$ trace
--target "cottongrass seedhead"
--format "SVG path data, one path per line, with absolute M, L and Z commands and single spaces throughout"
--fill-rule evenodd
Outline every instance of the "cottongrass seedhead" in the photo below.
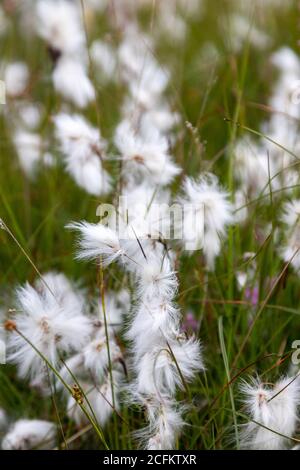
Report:
M 8 432 L 4 437 L 2 441 L 2 450 L 21 450 L 52 449 L 55 444 L 56 429 L 55 424 L 47 421 L 37 420 L 22 419 L 17 421 L 13 424 Z
M 115 363 L 122 358 L 121 350 L 117 344 L 112 332 L 109 333 L 108 339 L 104 328 L 97 328 L 91 340 L 85 347 L 82 354 L 84 363 L 83 364 L 85 368 L 92 376 L 96 380 L 101 380 L 106 373 L 109 366 L 108 347 L 110 352 L 110 362 Z
M 293 200 L 286 203 L 283 208 L 282 213 L 281 221 L 285 224 L 290 228 L 292 229 L 296 229 L 299 227 L 300 221 L 300 200 Z
M 86 63 L 87 55 L 85 48 L 85 38 L 81 15 L 81 10 L 80 5 L 64 0 L 42 0 L 37 3 L 36 10 L 36 28 L 39 35 L 46 41 L 55 65 L 52 76 L 53 84 L 56 91 L 65 99 L 80 108 L 85 108 L 95 97 L 95 91 L 92 83 L 88 76 Z
M 241 49 L 245 43 L 245 41 L 249 41 L 250 44 L 257 49 L 264 50 L 269 48 L 272 44 L 272 38 L 266 33 L 261 29 L 256 26 L 255 23 L 250 21 L 249 17 L 236 13 L 231 14 L 229 19 L 230 29 L 230 38 L 228 41 L 228 48 L 235 51 L 237 54 Z
M 135 365 L 137 372 L 136 391 L 142 395 L 152 395 L 157 397 L 159 402 L 162 396 L 174 396 L 177 388 L 183 389 L 186 382 L 190 382 L 194 378 L 196 373 L 203 368 L 200 346 L 198 342 L 192 338 L 187 341 L 165 341 L 161 340 L 161 344 L 152 344 L 152 351 L 148 350 L 141 358 L 135 360 Z
M 155 414 L 154 431 L 148 438 L 156 437 L 149 444 L 152 449 L 156 440 L 158 448 L 168 448 L 172 447 L 180 428 L 181 419 L 176 414 L 175 426 L 173 422 L 174 413 L 165 409 L 165 403 L 173 401 L 177 388 L 183 388 L 186 381 L 192 380 L 197 372 L 203 368 L 201 350 L 198 341 L 192 338 L 188 340 L 180 333 L 179 318 L 179 311 L 174 303 L 174 298 L 177 288 L 177 280 L 169 259 L 161 253 L 150 252 L 149 258 L 145 256 L 142 263 L 136 263 L 134 272 L 137 290 L 135 297 L 136 309 L 133 319 L 129 321 L 127 338 L 131 340 L 133 353 L 132 364 L 132 371 L 135 378 L 132 383 L 127 389 L 131 394 L 131 400 L 145 406 L 150 400 L 155 403 L 156 409 L 160 411 Z M 99 224 L 90 224 L 83 222 L 78 224 L 72 224 L 68 227 L 78 229 L 81 234 L 79 258 L 96 259 L 101 256 L 103 260 L 103 265 L 107 265 L 113 261 L 127 256 L 117 234 L 109 228 Z M 109 368 L 104 348 L 105 336 L 101 326 L 92 341 L 84 350 L 82 359 L 86 369 L 91 371 L 95 378 L 100 372 Z M 121 356 L 119 349 L 114 344 L 113 330 L 109 327 L 108 331 L 113 371 L 119 371 Z M 123 267 L 131 272 L 132 266 L 125 263 Z M 147 415 L 151 426 L 151 419 L 146 408 Z M 116 389 L 120 389 L 117 382 Z
M 139 129 L 139 134 L 144 135 L 147 129 L 157 129 L 160 134 L 167 136 L 170 143 L 174 143 L 174 137 L 172 133 L 172 129 L 181 122 L 180 114 L 171 109 L 168 103 L 164 101 L 163 96 L 157 103 L 153 101 L 147 110 L 143 107 L 138 107 L 136 102 L 133 97 L 127 95 L 122 106 L 122 113 L 125 119 L 130 119 L 133 129 Z
M 145 181 L 138 185 L 128 185 L 123 188 L 118 208 L 119 222 L 119 230 L 122 234 L 122 238 L 138 238 L 143 240 L 148 239 L 154 242 L 159 239 L 164 240 L 170 238 L 170 228 L 171 224 L 169 211 L 169 207 L 171 199 L 169 190 L 151 186 Z
M 100 195 L 109 192 L 110 188 L 110 177 L 107 172 L 103 169 L 101 159 L 103 158 L 106 147 L 106 143 L 101 137 L 98 129 L 93 127 L 81 116 L 76 114 L 71 116 L 65 113 L 61 113 L 54 118 L 56 132 L 56 136 L 60 143 L 66 166 L 68 173 L 73 177 L 77 184 L 91 194 L 96 195 Z
M 159 133 L 157 129 L 153 128 L 149 129 L 141 135 L 136 129 L 134 129 L 129 121 L 125 120 L 119 124 L 116 130 L 114 140 L 115 144 L 118 149 L 125 164 L 124 173 L 125 178 L 133 177 L 136 181 L 140 181 L 141 177 L 149 183 L 160 185 L 168 185 L 181 170 L 173 163 L 169 153 L 169 147 L 167 139 Z
M 98 129 L 90 125 L 88 121 L 85 118 L 78 114 L 72 115 L 65 113 L 59 113 L 54 119 L 56 130 L 56 134 L 61 144 L 63 152 L 71 158 L 72 156 L 77 159 L 82 160 L 90 158 L 95 154 L 99 156 L 104 152 L 107 144 L 102 138 Z
M 42 116 L 44 111 L 42 106 L 38 104 L 34 104 L 27 102 L 21 102 L 18 107 L 18 113 L 22 123 L 27 130 L 35 131 L 41 123 Z
M 174 449 L 177 437 L 178 437 L 184 425 L 181 415 L 178 410 L 175 402 L 164 397 L 161 402 L 151 401 L 148 402 L 146 407 L 149 420 L 149 425 L 135 434 L 142 442 L 147 450 L 169 450 Z
M 101 224 L 95 224 L 85 222 L 73 223 L 67 225 L 67 229 L 76 230 L 80 233 L 79 245 L 80 249 L 76 255 L 78 259 L 89 259 L 96 260 L 101 258 L 101 262 L 103 266 L 107 266 L 114 261 L 123 257 L 125 253 L 120 243 L 120 241 L 115 231 Z
M 180 15 L 178 11 L 178 5 L 176 5 L 172 2 L 164 2 L 158 5 L 159 9 L 158 20 L 158 29 L 157 33 L 163 35 L 164 39 L 176 41 L 180 42 L 184 40 L 186 36 L 187 28 L 186 24 L 184 20 L 183 15 Z
M 215 258 L 219 254 L 221 247 L 221 238 L 225 236 L 227 227 L 233 223 L 233 207 L 229 200 L 229 194 L 219 186 L 216 176 L 210 174 L 206 174 L 197 180 L 187 177 L 184 182 L 183 189 L 183 194 L 177 201 L 185 208 L 183 227 L 183 242 L 187 244 L 188 248 L 191 250 L 202 248 L 209 268 L 213 268 Z
M 242 427 L 241 442 L 243 448 L 254 449 L 272 449 L 277 450 L 289 448 L 292 443 L 291 439 L 295 433 L 297 421 L 297 411 L 300 401 L 299 395 L 300 387 L 299 378 L 297 377 L 287 377 L 277 381 L 272 388 L 261 383 L 258 380 L 251 383 L 244 383 L 241 389 L 244 396 L 244 402 L 251 421 Z
M 281 48 L 275 52 L 271 55 L 271 60 L 272 64 L 278 68 L 283 74 L 288 74 L 299 75 L 300 71 L 300 63 L 298 55 L 290 48 L 285 46 Z
M 54 271 L 49 271 L 51 272 L 43 273 L 42 278 L 35 280 L 35 287 L 36 291 L 51 303 L 55 300 L 59 304 L 61 308 L 65 308 L 73 311 L 74 315 L 78 315 L 83 314 L 86 310 L 86 305 L 85 292 L 67 278 L 64 274 Z
M 115 333 L 120 329 L 124 313 L 128 311 L 129 305 L 121 303 L 128 300 L 128 292 L 124 289 L 118 293 L 109 292 L 105 297 L 105 313 L 102 305 L 93 305 L 92 311 L 89 317 L 91 328 L 89 339 L 79 352 L 64 361 L 59 373 L 63 381 L 67 383 L 72 392 L 70 397 L 68 390 L 64 390 L 67 401 L 67 413 L 70 419 L 74 420 L 78 427 L 89 422 L 82 409 L 81 404 L 93 415 L 101 426 L 105 425 L 112 413 L 118 412 L 120 404 L 120 396 L 126 370 L 124 358 Z M 58 389 L 63 389 L 62 384 L 58 382 Z
M 32 132 L 30 132 L 20 128 L 15 130 L 13 137 L 13 141 L 15 146 L 19 161 L 21 167 L 24 172 L 29 178 L 33 178 L 35 176 L 38 163 L 42 161 L 45 154 L 43 150 L 42 140 L 39 134 Z
M 151 254 L 137 270 L 138 290 L 138 296 L 146 302 L 154 300 L 152 299 L 168 300 L 172 301 L 177 291 L 178 286 L 178 282 L 175 271 L 172 268 L 170 260 L 166 257 L 162 259 Z
M 234 149 L 235 165 L 234 167 L 235 177 L 238 183 L 240 183 L 242 189 L 252 197 L 261 195 L 260 194 L 269 190 L 268 181 L 272 188 L 272 189 L 277 187 L 277 179 L 273 179 L 269 182 L 269 180 L 275 172 L 273 160 L 268 159 L 268 153 L 266 148 L 261 146 L 250 138 L 243 137 L 236 142 Z
M 156 108 L 161 101 L 164 92 L 169 82 L 170 76 L 169 72 L 157 62 L 153 53 L 153 44 L 150 38 L 140 32 L 134 27 L 128 31 L 120 45 L 118 55 L 121 67 L 120 68 L 121 77 L 126 84 L 128 88 L 129 97 L 136 103 L 136 107 L 146 111 Z
M 91 326 L 87 317 L 85 317 L 79 309 L 80 305 L 80 301 L 76 302 L 71 294 L 71 302 L 67 304 L 65 299 L 59 303 L 59 296 L 63 290 L 59 289 L 57 301 L 54 290 L 53 295 L 46 293 L 39 283 L 37 289 L 27 284 L 17 290 L 17 295 L 18 307 L 21 311 L 15 314 L 12 319 L 16 326 L 17 331 L 12 331 L 9 337 L 8 349 L 10 361 L 17 364 L 20 377 L 29 376 L 33 380 L 45 374 L 45 364 L 41 357 L 36 352 L 29 342 L 30 341 L 47 360 L 54 366 L 58 363 L 59 354 L 68 353 L 79 350 L 86 344 L 91 330 Z
M 78 60 L 73 58 L 63 56 L 58 61 L 52 75 L 53 83 L 56 91 L 63 96 L 63 98 L 72 103 L 79 108 L 84 108 L 95 99 L 95 91 L 92 83 L 87 74 L 86 66 Z
M 64 0 L 41 0 L 37 2 L 36 9 L 36 28 L 38 33 L 47 43 L 49 47 L 58 53 L 72 55 L 77 54 L 83 48 L 84 42 L 84 34 L 80 14 L 80 7 L 74 3 Z
M 92 44 L 90 50 L 91 57 L 96 68 L 99 73 L 100 82 L 107 82 L 116 81 L 117 76 L 117 56 L 116 52 L 113 47 L 109 44 L 97 39 Z
M 182 424 L 181 417 L 172 408 L 168 407 L 168 403 L 173 402 L 177 388 L 184 388 L 187 381 L 192 380 L 197 372 L 203 368 L 200 346 L 198 342 L 192 338 L 188 341 L 180 332 L 180 312 L 174 302 L 174 297 L 177 290 L 177 280 L 169 259 L 161 256 L 155 256 L 153 251 L 148 259 L 144 260 L 143 264 L 137 266 L 135 275 L 137 280 L 136 299 L 136 308 L 126 334 L 127 338 L 131 340 L 132 354 L 132 371 L 134 379 L 129 388 L 131 395 L 130 401 L 139 403 L 145 408 L 149 426 L 136 435 L 141 438 L 145 448 L 158 449 L 168 449 L 173 447 Z M 149 403 L 154 404 L 151 408 Z
M 27 64 L 23 62 L 14 62 L 6 65 L 4 73 L 4 80 L 6 88 L 6 94 L 11 98 L 16 98 L 22 96 L 26 89 L 28 85 L 29 79 L 29 70 Z
M 178 330 L 181 316 L 181 314 L 178 308 L 173 302 L 167 301 L 163 301 L 154 297 L 150 302 L 142 302 L 136 311 L 126 335 L 129 340 L 134 341 L 134 348 L 138 358 L 142 354 L 147 353 L 157 342 L 165 348 L 165 340 L 174 336 Z M 143 335 L 146 330 L 147 332 L 147 336 Z

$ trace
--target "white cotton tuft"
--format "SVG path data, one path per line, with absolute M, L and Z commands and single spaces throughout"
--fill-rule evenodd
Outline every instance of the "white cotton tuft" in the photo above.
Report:
M 259 50 L 263 51 L 269 48 L 272 44 L 272 37 L 264 31 L 256 26 L 254 22 L 249 20 L 248 17 L 238 13 L 231 13 L 228 20 L 230 29 L 230 35 L 226 35 L 226 41 L 228 44 L 228 48 L 236 53 L 240 52 L 245 43 L 251 44 L 251 46 Z
M 137 310 L 126 335 L 128 339 L 134 342 L 134 350 L 136 355 L 136 359 L 140 357 L 141 354 L 145 354 L 150 350 L 158 343 L 164 348 L 166 339 L 170 339 L 179 329 L 180 313 L 179 309 L 170 301 L 165 300 L 154 297 L 150 300 L 142 302 Z M 147 336 L 143 335 L 145 331 L 147 331 Z
M 175 273 L 171 266 L 171 264 L 167 257 L 162 260 L 154 256 L 149 256 L 139 271 L 138 279 L 139 285 L 139 295 L 146 301 L 152 301 L 154 298 L 172 300 L 172 299 L 177 291 L 178 283 Z
M 9 97 L 14 98 L 21 96 L 25 92 L 28 85 L 29 77 L 29 72 L 28 68 L 26 64 L 22 62 L 15 62 L 8 64 L 5 68 L 4 76 L 5 88 L 5 92 Z
M 225 235 L 227 226 L 233 223 L 233 208 L 229 200 L 229 194 L 219 186 L 217 178 L 213 174 L 208 174 L 197 180 L 187 177 L 184 182 L 182 197 L 178 200 L 183 209 L 183 241 L 187 250 L 196 250 L 202 248 L 209 267 L 213 268 L 215 257 L 219 254 L 221 247 L 221 240 Z
M 119 230 L 122 234 L 122 238 L 134 240 L 149 240 L 153 243 L 157 240 L 168 240 L 171 236 L 171 226 L 172 216 L 170 209 L 170 192 L 165 189 L 160 189 L 152 187 L 146 183 L 135 186 L 131 186 L 125 187 L 119 200 L 118 214 L 119 216 Z
M 117 67 L 116 53 L 111 45 L 100 40 L 95 40 L 91 46 L 91 57 L 96 68 L 99 69 L 99 74 L 102 79 L 106 82 L 113 81 L 116 79 Z
M 271 59 L 272 64 L 277 67 L 280 71 L 284 73 L 288 73 L 299 74 L 300 72 L 300 63 L 298 55 L 289 47 L 283 47 L 278 50 L 272 54 Z
M 20 165 L 22 169 L 28 177 L 32 178 L 34 176 L 36 168 L 38 163 L 42 158 L 42 141 L 40 135 L 36 133 L 34 133 L 19 129 L 20 130 L 15 131 L 13 138 L 14 143 L 17 153 Z
M 244 401 L 248 412 L 252 421 L 245 425 L 242 431 L 242 438 L 241 443 L 243 448 L 253 449 L 276 450 L 285 449 L 293 443 L 290 440 L 295 432 L 297 420 L 297 408 L 299 405 L 299 393 L 300 387 L 298 378 L 287 377 L 278 381 L 272 388 L 257 382 L 250 384 L 245 383 L 242 387 L 242 391 L 245 397 Z
M 38 33 L 48 44 L 53 50 L 66 54 L 75 54 L 84 46 L 84 34 L 81 16 L 80 5 L 66 0 L 39 0 L 36 6 L 36 28 Z
M 143 135 L 141 135 L 133 129 L 130 123 L 126 119 L 117 127 L 114 139 L 116 146 L 120 152 L 125 165 L 124 170 L 124 177 L 128 179 L 132 178 L 137 181 L 142 178 L 149 182 L 160 185 L 168 185 L 181 170 L 174 164 L 169 154 L 169 148 L 167 139 L 158 132 L 157 129 L 151 128 Z
M 109 366 L 108 349 L 109 345 L 110 359 L 111 363 L 117 362 L 122 356 L 119 346 L 117 344 L 109 329 L 108 342 L 104 326 L 100 328 L 96 329 L 96 331 L 90 342 L 87 344 L 83 350 L 83 354 L 84 366 L 86 370 L 90 372 L 95 380 L 102 380 L 104 376 L 107 372 Z
M 105 153 L 106 143 L 101 137 L 99 130 L 93 127 L 81 116 L 76 114 L 71 116 L 65 113 L 61 113 L 54 118 L 57 139 L 59 140 L 66 166 L 68 172 L 80 187 L 84 189 L 89 193 L 97 196 L 109 192 L 111 184 L 110 177 L 107 172 L 103 169 L 101 160 Z
M 184 424 L 180 413 L 177 411 L 173 402 L 165 399 L 160 403 L 149 403 L 147 408 L 149 417 L 149 426 L 143 430 L 136 434 L 140 436 L 145 443 L 145 448 L 148 450 L 169 450 L 174 449 L 177 438 Z
M 81 314 L 86 310 L 86 300 L 82 291 L 67 278 L 64 274 L 53 271 L 43 274 L 42 279 L 38 279 L 35 283 L 36 290 L 51 302 L 53 301 L 53 294 L 58 304 L 63 308 L 69 309 L 73 311 L 75 316 Z
M 236 179 L 241 185 L 244 191 L 248 192 L 254 196 L 258 196 L 262 193 L 269 191 L 269 180 L 275 172 L 272 161 L 268 160 L 268 153 L 266 148 L 260 146 L 250 138 L 243 138 L 237 142 L 234 150 L 235 162 L 234 170 Z M 273 187 L 275 182 L 274 178 L 270 183 Z
M 22 121 L 25 126 L 28 130 L 34 131 L 40 125 L 42 116 L 42 109 L 39 105 L 30 103 L 22 103 L 20 107 L 19 105 L 18 111 Z
M 73 223 L 68 225 L 67 228 L 76 230 L 80 232 L 79 246 L 80 248 L 77 254 L 78 259 L 101 259 L 103 266 L 106 266 L 117 259 L 125 255 L 116 232 L 109 228 L 101 224 L 95 224 L 84 222 L 79 223 Z
M 192 380 L 197 372 L 204 369 L 201 354 L 199 343 L 192 338 L 185 341 L 174 340 L 168 339 L 160 345 L 152 345 L 152 350 L 145 353 L 142 358 L 137 361 L 136 367 L 138 371 L 138 377 L 136 382 L 137 392 L 142 395 L 155 395 L 158 399 L 161 394 L 165 395 L 169 394 L 174 395 L 177 387 L 183 389 L 185 385 L 184 380 L 188 382 Z
M 33 420 L 21 419 L 15 423 L 4 437 L 2 441 L 2 450 L 21 450 L 50 449 L 54 447 L 55 443 L 55 436 L 56 432 L 54 424 L 50 422 L 41 420 Z
M 95 99 L 95 91 L 92 83 L 89 78 L 85 67 L 79 60 L 68 57 L 60 57 L 53 72 L 53 83 L 56 91 L 61 94 L 63 98 L 71 102 L 79 108 L 84 108 Z
M 169 82 L 169 73 L 156 62 L 152 50 L 153 47 L 149 38 L 136 31 L 131 31 L 123 41 L 120 46 L 119 51 L 120 70 L 124 80 L 128 85 L 129 91 L 131 95 L 140 106 L 147 109 L 152 107 L 158 101 L 165 90 Z
M 84 316 L 78 307 L 78 302 L 74 300 L 73 295 L 68 298 L 60 299 L 59 294 L 56 299 L 55 293 L 46 292 L 46 286 L 41 289 L 40 283 L 35 290 L 31 285 L 27 284 L 17 290 L 17 298 L 20 311 L 13 318 L 21 335 L 16 330 L 10 333 L 8 347 L 10 361 L 17 364 L 20 377 L 28 376 L 33 380 L 43 375 L 46 368 L 46 364 L 37 351 L 45 357 L 54 367 L 57 363 L 60 353 L 69 353 L 80 350 L 88 340 L 91 328 L 88 318 Z

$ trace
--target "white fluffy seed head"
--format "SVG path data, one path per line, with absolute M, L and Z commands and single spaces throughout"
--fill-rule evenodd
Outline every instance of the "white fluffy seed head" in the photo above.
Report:
M 29 72 L 28 68 L 26 64 L 22 62 L 16 62 L 8 64 L 5 68 L 4 77 L 5 87 L 6 87 L 5 91 L 9 97 L 14 98 L 21 96 L 25 91 L 28 85 L 29 77 Z
M 175 272 L 172 268 L 169 259 L 166 257 L 162 259 L 158 257 L 149 255 L 138 271 L 138 281 L 139 283 L 138 298 L 142 298 L 144 303 L 151 301 L 155 298 L 162 301 L 167 300 L 172 301 L 173 298 L 177 291 L 178 283 Z
M 297 417 L 297 408 L 299 405 L 299 377 L 287 377 L 280 380 L 272 387 L 263 385 L 258 381 L 243 385 L 242 390 L 245 396 L 245 405 L 252 421 L 245 425 L 242 434 L 242 447 L 253 449 L 284 449 L 292 445 L 289 438 L 292 438 L 296 429 Z
M 73 311 L 74 315 L 79 315 L 85 312 L 86 308 L 86 300 L 84 296 L 84 291 L 73 283 L 62 273 L 51 271 L 43 274 L 42 279 L 37 279 L 35 283 L 35 287 L 38 293 L 48 299 L 49 304 L 53 302 L 53 295 L 57 303 L 62 307 Z
M 115 231 L 101 224 L 95 224 L 84 222 L 74 223 L 68 225 L 67 228 L 76 230 L 80 233 L 79 246 L 79 250 L 77 254 L 77 259 L 89 259 L 93 260 L 100 259 L 103 266 L 106 266 L 123 256 L 124 252 L 120 244 L 120 241 Z
M 64 54 L 78 54 L 78 52 L 84 45 L 84 34 L 80 14 L 80 6 L 72 2 L 64 0 L 38 0 L 36 7 L 36 28 L 38 33 L 48 44 L 54 50 Z
M 14 423 L 14 424 L 9 431 L 4 437 L 2 441 L 2 450 L 24 450 L 47 449 L 53 448 L 55 444 L 55 436 L 56 432 L 54 423 L 40 420 L 31 420 L 23 419 Z
M 135 181 L 139 181 L 143 178 L 149 182 L 160 185 L 168 185 L 181 170 L 174 164 L 169 154 L 168 142 L 166 138 L 159 133 L 157 129 L 151 128 L 141 135 L 134 129 L 128 120 L 123 120 L 116 129 L 114 140 L 115 144 L 118 149 L 125 164 L 124 171 L 124 177 L 128 180 L 134 179 Z
M 84 367 L 89 372 L 96 381 L 98 380 L 102 381 L 109 367 L 109 358 L 111 366 L 119 361 L 122 357 L 121 351 L 117 343 L 113 332 L 109 329 L 108 338 L 104 327 L 100 327 L 95 329 L 94 335 L 89 343 L 84 347 L 83 352 Z M 110 356 L 108 359 L 108 347 Z
M 163 346 L 154 347 L 152 351 L 145 354 L 140 365 L 140 372 L 138 378 L 139 384 L 138 388 L 140 393 L 149 393 L 157 395 L 166 394 L 174 395 L 177 387 L 183 389 L 185 385 L 183 381 L 190 382 L 198 371 L 203 370 L 203 366 L 199 343 L 191 339 L 186 341 L 170 341 Z
M 24 172 L 29 178 L 34 178 L 38 164 L 42 160 L 43 154 L 42 145 L 42 141 L 41 136 L 37 133 L 30 132 L 20 128 L 14 132 L 13 139 L 19 161 L 21 167 Z
M 116 53 L 111 45 L 100 40 L 96 40 L 92 43 L 90 53 L 91 53 L 91 57 L 96 68 L 98 68 L 101 81 L 107 82 L 116 80 L 117 68 L 117 60 Z
M 78 60 L 67 56 L 63 56 L 58 60 L 52 76 L 55 89 L 66 100 L 71 102 L 79 108 L 84 108 L 95 99 L 95 91 L 92 83 L 87 74 L 86 67 Z
M 179 329 L 180 313 L 177 307 L 172 302 L 154 297 L 151 301 L 141 302 L 129 327 L 127 333 L 127 338 L 131 340 L 134 344 L 134 351 L 136 360 L 140 359 L 141 355 L 145 354 L 155 346 L 159 345 L 164 346 L 166 338 L 170 340 Z M 147 335 L 143 334 L 147 330 Z
M 56 365 L 60 354 L 80 350 L 89 338 L 91 327 L 88 318 L 84 316 L 80 310 L 80 300 L 74 300 L 73 294 L 60 302 L 60 289 L 56 300 L 55 291 L 45 293 L 46 287 L 42 289 L 40 283 L 36 289 L 28 284 L 17 290 L 18 307 L 20 311 L 13 318 L 21 335 L 15 331 L 9 335 L 9 360 L 18 365 L 18 372 L 21 377 L 29 376 L 33 381 L 45 373 L 45 362 L 33 347 L 32 344 L 52 365 Z
M 197 180 L 187 177 L 184 182 L 183 190 L 183 194 L 179 201 L 184 210 L 183 231 L 183 240 L 189 250 L 193 250 L 202 248 L 209 267 L 213 268 L 215 257 L 219 254 L 221 247 L 221 238 L 225 236 L 226 229 L 233 221 L 233 208 L 229 200 L 229 194 L 219 186 L 217 178 L 211 174 L 207 174 Z
M 147 450 L 169 450 L 174 449 L 177 438 L 184 425 L 181 414 L 177 409 L 173 401 L 165 397 L 160 401 L 153 400 L 148 402 L 147 411 L 149 418 L 149 426 L 135 434 L 139 437 Z
M 101 137 L 99 130 L 90 125 L 83 117 L 77 114 L 71 115 L 65 113 L 61 113 L 54 118 L 56 136 L 59 141 L 68 173 L 73 177 L 77 184 L 91 194 L 96 195 L 106 194 L 110 189 L 110 177 L 107 172 L 103 169 L 102 160 L 105 154 L 106 142 Z

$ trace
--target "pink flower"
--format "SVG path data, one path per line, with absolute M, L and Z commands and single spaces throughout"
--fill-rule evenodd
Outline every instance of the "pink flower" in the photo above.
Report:
M 245 299 L 251 302 L 252 305 L 255 306 L 258 304 L 259 298 L 259 288 L 256 286 L 255 286 L 252 288 L 247 287 L 245 290 Z
M 197 320 L 192 312 L 189 312 L 187 313 L 182 325 L 182 331 L 189 332 L 197 332 L 199 327 L 199 321 Z

